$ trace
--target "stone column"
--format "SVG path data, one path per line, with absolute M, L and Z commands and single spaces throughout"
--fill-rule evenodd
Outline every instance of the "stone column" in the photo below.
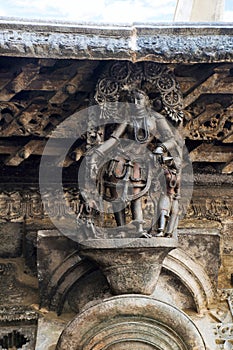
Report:
M 186 21 L 195 22 L 212 22 L 221 21 L 223 17 L 224 7 L 225 0 L 177 0 L 177 4 L 174 17 L 174 21 L 181 22 L 188 22 Z

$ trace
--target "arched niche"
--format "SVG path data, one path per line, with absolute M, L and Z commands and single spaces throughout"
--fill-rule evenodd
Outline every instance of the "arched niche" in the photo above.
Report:
M 206 272 L 202 266 L 189 257 L 186 252 L 178 248 L 169 253 L 164 261 L 161 275 L 158 282 L 158 286 L 152 294 L 156 298 L 172 304 L 182 309 L 186 309 L 192 306 L 199 314 L 212 304 L 214 296 L 214 291 L 210 280 Z M 56 269 L 51 277 L 47 290 L 50 302 L 49 308 L 56 311 L 60 314 L 66 301 L 71 305 L 73 311 L 78 312 L 87 304 L 110 296 L 111 292 L 104 277 L 98 267 L 85 259 L 81 260 L 76 251 L 69 257 Z M 175 282 L 169 289 L 167 295 L 165 290 L 166 276 L 169 274 Z M 179 296 L 177 292 L 177 284 L 183 290 L 184 300 L 179 300 Z M 99 282 L 98 287 L 99 293 L 95 288 L 97 279 Z M 89 292 L 91 289 L 92 293 Z

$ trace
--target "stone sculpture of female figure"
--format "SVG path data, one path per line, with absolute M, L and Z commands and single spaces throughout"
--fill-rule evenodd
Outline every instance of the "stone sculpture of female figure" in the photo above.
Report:
M 136 88 L 128 91 L 133 103 L 133 110 L 128 121 L 124 121 L 117 126 L 111 136 L 101 144 L 95 148 L 87 158 L 88 175 L 86 179 L 89 193 L 95 192 L 96 188 L 97 178 L 102 183 L 100 195 L 105 199 L 113 203 L 112 205 L 117 226 L 126 226 L 126 217 L 125 208 L 127 204 L 130 204 L 132 219 L 136 227 L 136 237 L 168 236 L 171 237 L 176 229 L 178 217 L 179 181 L 181 168 L 182 148 L 183 147 L 182 140 L 174 134 L 174 130 L 163 115 L 149 109 L 149 99 L 145 92 L 140 89 Z M 142 203 L 142 198 L 148 191 L 152 183 L 153 177 L 156 173 L 154 168 L 158 166 L 158 162 L 162 168 L 162 173 L 165 179 L 166 188 L 160 195 L 158 202 L 158 213 L 154 213 L 158 218 L 157 223 L 148 232 L 144 226 Z M 95 200 L 90 198 L 89 195 L 85 199 L 90 210 L 96 207 Z M 155 141 L 154 148 L 152 155 L 148 158 L 148 146 Z M 125 140 L 131 140 L 132 142 L 124 147 Z M 99 164 L 104 164 L 100 170 Z M 104 163 L 106 158 L 108 161 Z

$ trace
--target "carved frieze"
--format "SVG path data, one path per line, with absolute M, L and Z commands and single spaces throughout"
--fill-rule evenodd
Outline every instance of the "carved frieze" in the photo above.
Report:
M 228 61 L 232 53 L 233 43 L 232 37 L 227 35 L 226 36 L 210 35 L 196 35 L 187 37 L 184 32 L 183 35 L 157 35 L 149 35 L 151 36 L 143 35 L 139 36 L 137 42 L 138 46 L 143 53 L 149 55 L 158 59 L 162 56 L 165 61 L 168 60 L 179 62 L 192 62 L 194 56 L 196 62 L 200 60 L 203 62 L 214 62 L 224 60 Z M 219 39 L 223 46 L 227 49 L 222 50 L 219 45 Z
M 56 200 L 56 192 L 52 192 L 48 191 L 47 201 L 44 200 L 45 206 L 43 206 L 41 199 L 40 193 L 38 189 L 34 188 L 30 190 L 8 191 L 10 192 L 2 191 L 0 194 L 0 222 L 20 222 L 26 220 L 30 220 L 43 219 L 47 217 L 61 217 L 66 215 L 67 211 L 67 207 L 65 202 L 61 203 Z M 70 209 L 77 213 L 79 204 L 78 199 L 78 194 L 77 190 L 72 189 L 68 189 L 65 192 L 65 197 L 69 205 Z
M 214 163 L 222 163 L 222 172 L 228 174 L 233 171 L 232 152 L 233 129 L 232 122 L 232 111 L 233 101 L 232 92 L 233 78 L 232 73 L 233 63 L 218 63 L 205 65 L 206 69 L 197 64 L 193 65 L 184 64 L 180 65 L 160 63 L 149 61 L 133 63 L 121 60 L 110 65 L 100 61 L 80 60 L 61 60 L 31 59 L 26 62 L 21 57 L 8 62 L 3 56 L 1 62 L 0 80 L 3 86 L 0 92 L 0 128 L 1 134 L 0 155 L 4 155 L 4 163 L 8 166 L 17 166 L 32 155 L 38 156 L 42 154 L 46 140 L 53 130 L 76 111 L 94 104 L 93 92 L 98 79 L 96 100 L 100 106 L 107 99 L 110 103 L 117 101 L 120 89 L 131 85 L 140 86 L 149 95 L 151 107 L 157 111 L 174 119 L 179 118 L 182 103 L 181 92 L 184 96 L 184 135 L 191 150 L 192 161 L 200 163 L 206 161 Z M 92 145 L 94 138 L 101 139 L 104 130 L 94 130 L 93 124 L 96 117 L 91 114 L 88 126 L 89 133 L 86 142 L 88 147 Z M 83 151 L 80 147 L 68 155 L 64 166 L 68 167 L 82 156 Z M 12 143 L 10 137 L 16 136 L 34 137 L 27 143 L 23 137 Z M 59 148 L 50 149 L 48 155 L 59 156 Z M 64 137 L 63 128 L 57 137 Z M 95 74 L 97 66 L 102 73 Z M 66 136 L 69 137 L 69 133 L 66 129 Z M 9 64 L 10 69 L 5 72 Z M 107 75 L 108 67 L 111 67 Z
M 232 217 L 233 213 L 233 200 L 229 199 L 219 198 L 195 198 L 194 196 L 190 202 L 190 204 L 186 213 L 186 218 L 204 218 L 209 220 L 220 221 L 224 218 L 228 218 Z
M 26 62 L 21 58 L 15 58 L 15 60 L 7 63 L 4 57 L 1 57 L 1 64 L 0 79 L 1 83 L 0 96 L 0 129 L 2 137 L 19 136 L 27 136 L 29 135 L 45 137 L 60 123 L 78 109 L 81 103 L 84 103 L 85 92 L 91 90 L 91 85 L 94 84 L 95 79 L 93 77 L 93 83 L 90 79 L 97 64 L 99 63 L 86 61 L 84 62 L 77 61 L 57 62 L 51 59 L 49 63 L 44 60 L 29 60 Z M 7 78 L 5 72 L 7 70 Z
M 0 308 L 0 345 L 1 349 L 21 349 L 30 350 L 35 348 L 38 317 L 38 314 L 33 310 L 24 306 L 19 306 L 15 305 L 13 306 L 6 306 Z
M 44 206 L 42 203 L 40 193 L 38 188 L 33 187 L 29 189 L 19 189 L 14 191 L 8 190 L 0 190 L 0 222 L 18 222 L 38 220 L 42 220 L 51 217 L 66 217 L 71 212 L 77 215 L 79 208 L 79 192 L 77 187 L 66 187 L 64 190 L 64 202 L 60 202 L 60 197 L 58 192 L 56 196 L 56 191 L 52 191 L 49 188 L 47 194 L 44 195 Z M 194 218 L 220 221 L 232 217 L 233 213 L 233 200 L 230 194 L 231 188 L 226 189 L 226 193 L 224 198 L 217 197 L 216 188 L 212 186 L 212 194 L 210 197 L 200 197 L 200 193 L 195 193 L 191 201 L 186 214 L 186 218 L 194 219 Z M 146 199 L 143 203 L 146 216 L 150 217 L 152 210 L 152 202 Z
M 185 131 L 186 137 L 192 140 L 211 141 L 216 140 L 220 140 L 224 142 L 231 142 L 229 138 L 233 134 L 232 111 L 233 101 L 232 92 L 233 80 L 232 71 L 233 65 L 229 63 L 216 66 L 211 64 L 201 77 L 197 72 L 192 72 L 193 86 L 186 91 L 184 99 L 185 113 L 186 120 L 185 127 Z
M 0 322 L 1 326 L 5 325 L 6 326 L 11 322 L 13 323 L 17 323 L 32 324 L 37 322 L 38 318 L 38 314 L 32 309 L 23 306 L 15 305 L 13 306 L 2 306 L 0 309 Z
M 61 106 L 57 107 L 53 107 L 46 99 L 41 97 L 39 101 L 35 101 L 30 104 L 20 105 L 14 102 L 0 102 L 0 118 L 1 122 L 0 126 L 1 136 L 5 137 L 14 136 L 26 136 L 30 135 L 39 136 L 45 136 L 49 134 L 56 126 L 59 123 L 67 116 L 75 110 L 71 108 L 71 111 L 67 111 Z

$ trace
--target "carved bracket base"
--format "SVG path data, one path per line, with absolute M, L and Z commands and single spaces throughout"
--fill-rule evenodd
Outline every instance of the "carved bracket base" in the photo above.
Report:
M 140 238 L 138 239 L 125 239 L 91 240 L 84 242 L 78 246 L 80 250 L 79 254 L 95 262 L 100 267 L 108 282 L 114 294 L 126 294 L 133 293 L 150 295 L 154 291 L 161 269 L 163 261 L 169 252 L 173 249 L 177 247 L 177 242 L 175 239 L 161 238 L 144 239 Z

